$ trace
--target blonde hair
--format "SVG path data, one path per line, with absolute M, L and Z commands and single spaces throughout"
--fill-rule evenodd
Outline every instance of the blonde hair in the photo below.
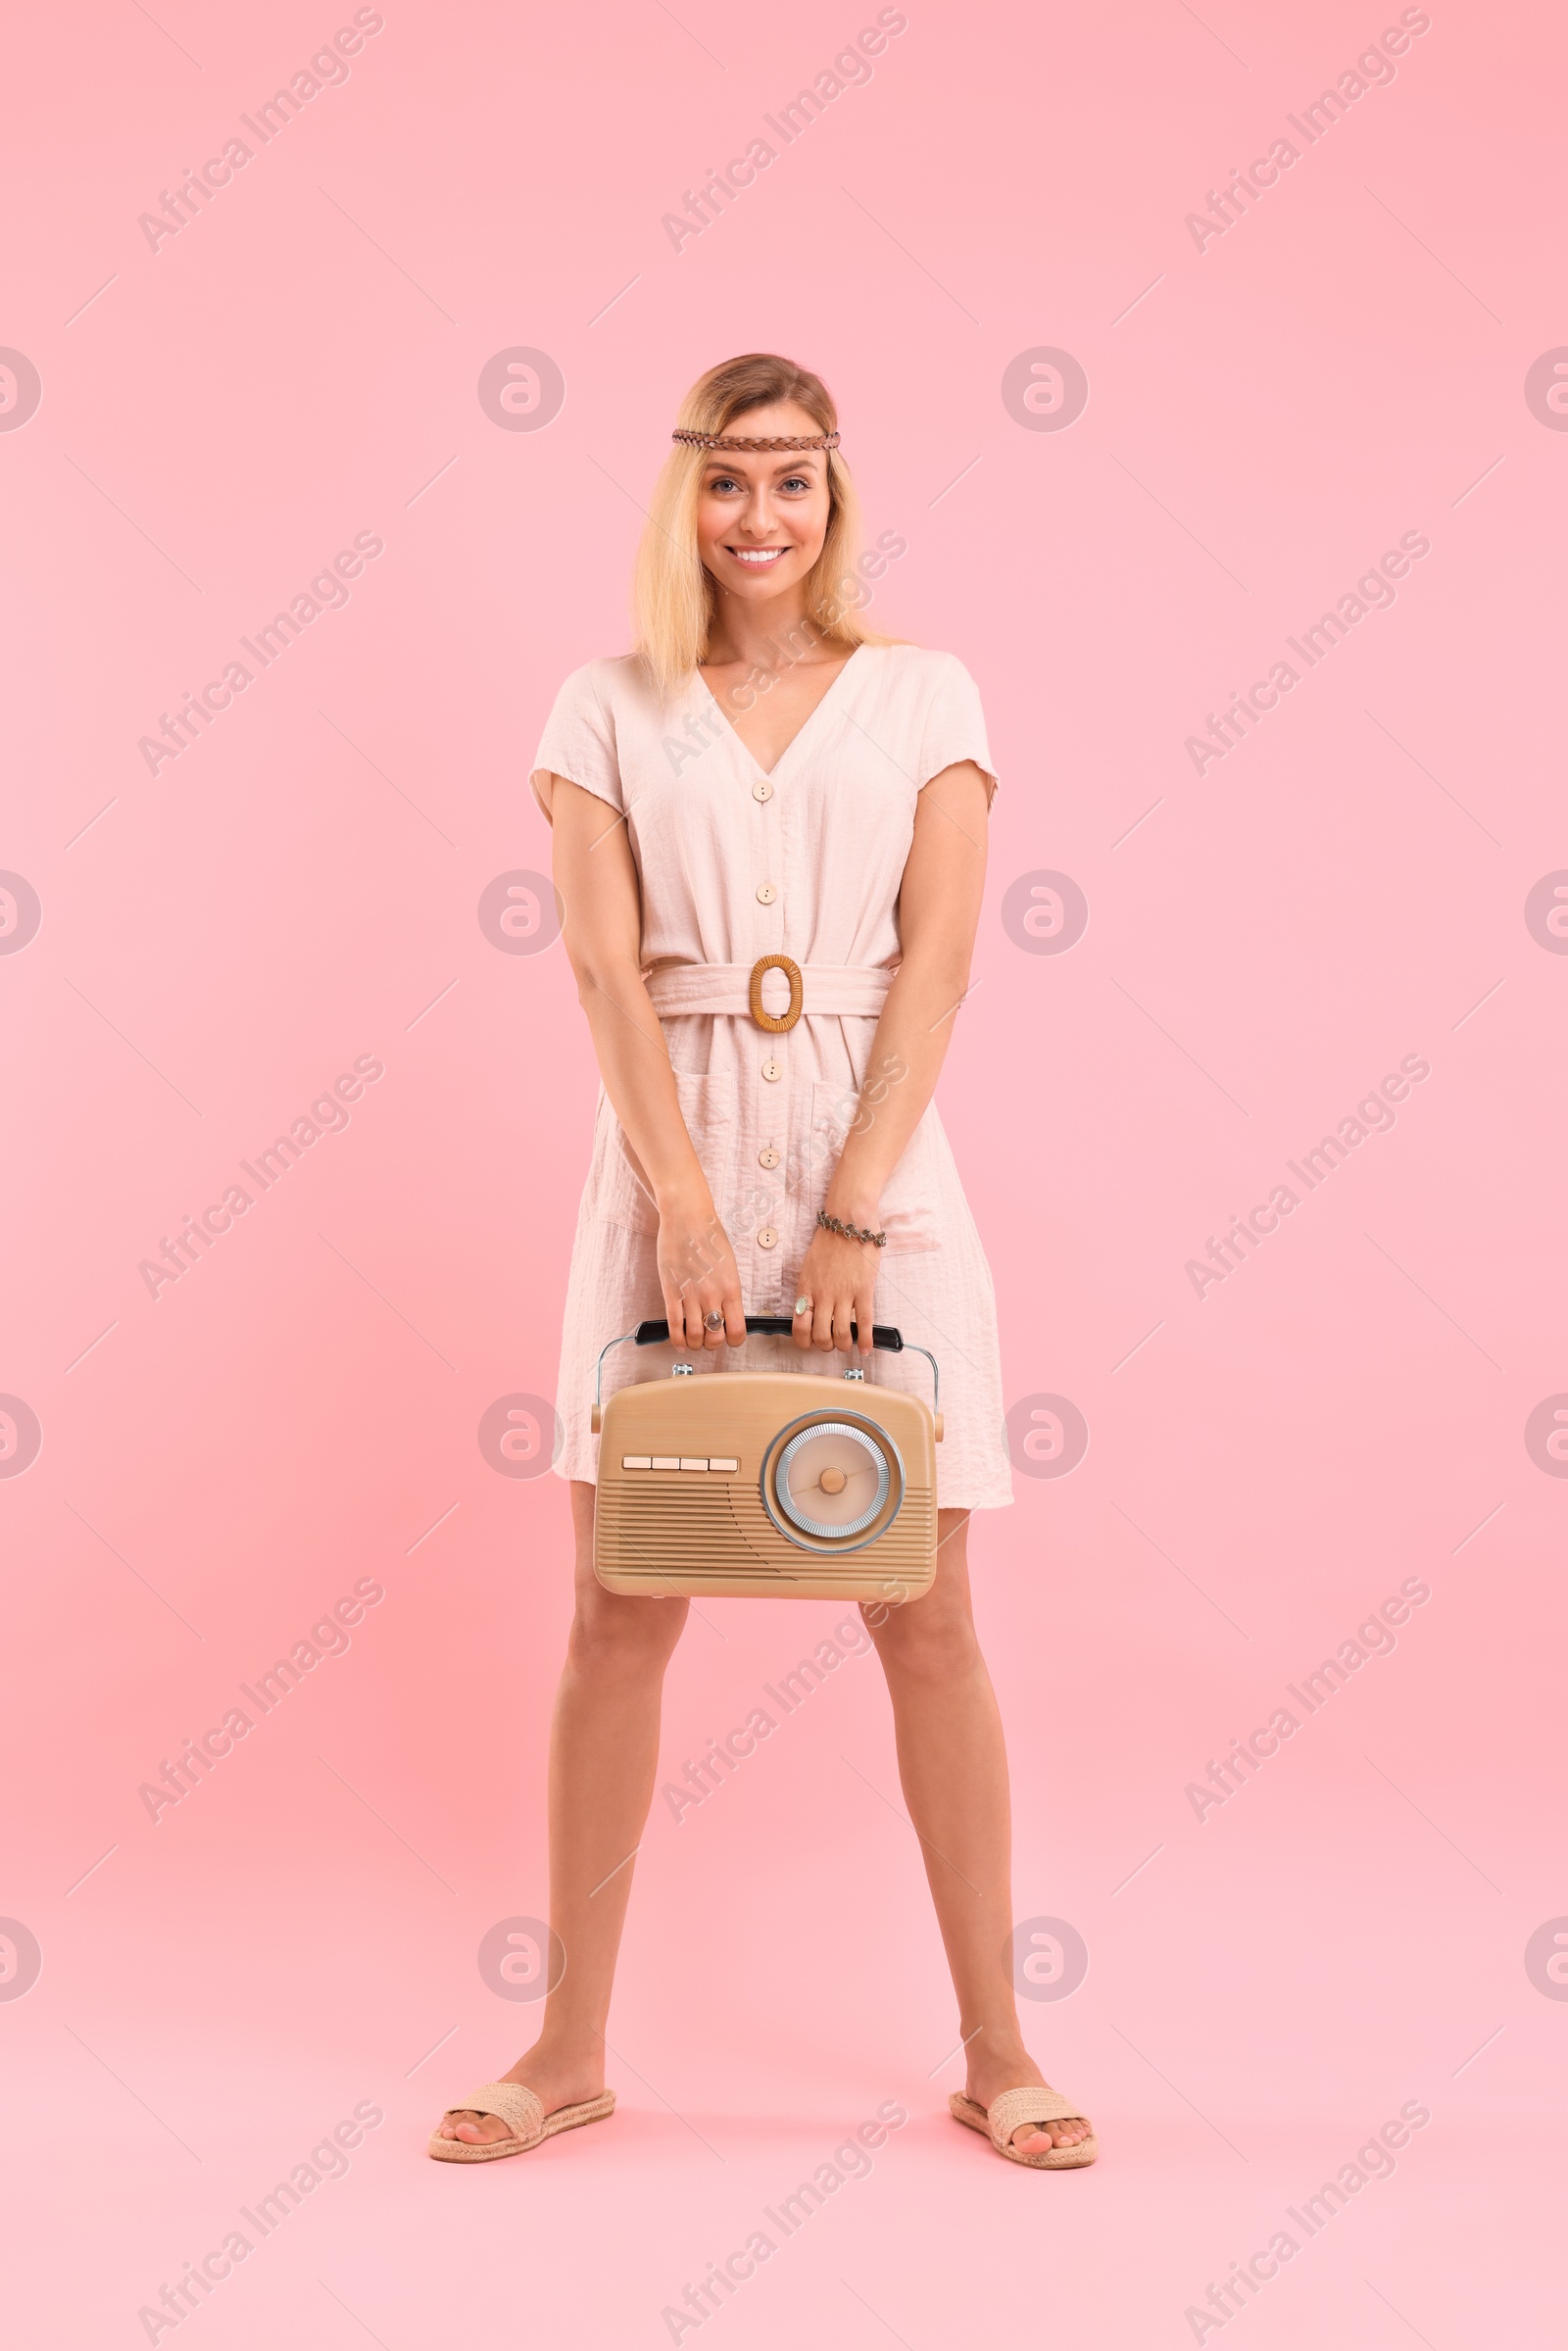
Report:
M 634 568 L 632 598 L 636 650 L 662 702 L 672 700 L 708 654 L 716 592 L 698 551 L 696 520 L 701 479 L 712 453 L 676 443 L 659 475 Z M 791 403 L 804 409 L 823 434 L 838 430 L 837 409 L 818 376 L 776 355 L 751 354 L 726 361 L 705 373 L 684 397 L 677 419 L 680 428 L 707 433 L 724 433 L 748 411 Z M 825 452 L 831 513 L 821 552 L 806 582 L 806 618 L 829 640 L 847 647 L 894 642 L 867 627 L 857 607 L 866 592 L 857 566 L 862 540 L 860 510 L 850 471 L 838 450 Z

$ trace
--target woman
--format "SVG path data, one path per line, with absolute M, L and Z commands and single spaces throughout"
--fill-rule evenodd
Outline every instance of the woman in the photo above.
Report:
M 1002 1955 L 1011 1933 L 1008 1784 L 1001 1722 L 972 1623 L 965 1560 L 969 1510 L 1009 1502 L 992 1281 L 931 1097 L 967 981 L 984 879 L 986 818 L 995 785 L 976 690 L 954 659 L 873 636 L 860 617 L 857 505 L 825 386 L 788 361 L 753 354 L 711 369 L 686 398 L 638 561 L 639 654 L 589 663 L 561 689 L 530 780 L 552 829 L 564 933 L 603 1077 L 594 1153 L 571 1263 L 559 1391 L 576 1537 L 576 1613 L 557 1704 L 550 1766 L 551 1925 L 571 1962 L 547 2001 L 541 2037 L 508 2074 L 445 2114 L 429 2152 L 446 2160 L 493 2160 L 608 2114 L 603 2037 L 632 1868 L 654 1788 L 662 1677 L 688 1613 L 685 1599 L 615 1596 L 592 1568 L 596 1448 L 586 1412 L 599 1349 L 660 1308 L 695 1365 L 818 1371 L 881 1311 L 941 1357 L 946 1429 L 939 1465 L 938 1577 L 918 1602 L 863 1609 L 891 1690 L 904 1794 L 919 1836 L 958 2004 L 969 2081 L 951 2108 L 1009 2158 L 1042 2168 L 1077 2168 L 1097 2154 L 1090 2126 L 1026 2054 Z M 763 1032 L 746 1009 L 751 965 L 785 950 L 804 967 L 804 1015 L 786 1035 Z M 792 1339 L 746 1337 L 744 1315 L 789 1310 Z M 901 1357 L 875 1356 L 868 1379 L 913 1385 Z M 669 1372 L 608 1358 L 605 1386 Z

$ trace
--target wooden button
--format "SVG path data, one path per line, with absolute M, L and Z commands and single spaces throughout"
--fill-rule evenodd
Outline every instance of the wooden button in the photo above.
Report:
M 761 804 L 767 802 L 773 796 L 773 787 L 766 778 L 760 778 L 752 787 L 753 797 Z
M 770 1170 L 779 1164 L 780 1155 L 770 1143 L 759 1154 L 759 1163 L 762 1168 Z
M 758 886 L 756 896 L 759 903 L 764 906 L 771 906 L 777 898 L 776 887 L 769 882 L 765 882 Z
M 770 1249 L 776 1246 L 778 1238 L 776 1231 L 769 1226 L 765 1226 L 759 1231 L 757 1237 L 758 1245 L 764 1249 Z
M 819 1482 L 821 1490 L 828 1494 L 836 1494 L 844 1491 L 847 1483 L 846 1473 L 840 1468 L 830 1467 L 822 1471 Z
M 761 1074 L 764 1080 L 770 1083 L 777 1083 L 783 1075 L 783 1065 L 772 1058 L 761 1064 Z

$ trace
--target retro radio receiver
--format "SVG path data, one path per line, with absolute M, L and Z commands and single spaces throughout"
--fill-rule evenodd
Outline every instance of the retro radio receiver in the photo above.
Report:
M 937 1511 L 934 1446 L 941 1437 L 938 1366 L 932 1356 L 933 1408 L 913 1395 L 867 1385 L 859 1369 L 835 1377 L 791 1373 L 696 1373 L 690 1363 L 675 1363 L 671 1378 L 620 1387 L 601 1409 L 599 1394 L 605 1356 L 615 1345 L 671 1345 L 664 1321 L 648 1321 L 601 1350 L 592 1424 L 601 1439 L 595 1521 L 595 1571 L 602 1585 L 620 1594 L 791 1595 L 903 1602 L 924 1595 L 935 1575 Z M 794 1326 L 786 1317 L 746 1317 L 747 1334 L 789 1337 Z M 897 1327 L 878 1325 L 871 1334 L 875 1348 L 898 1353 L 906 1345 Z

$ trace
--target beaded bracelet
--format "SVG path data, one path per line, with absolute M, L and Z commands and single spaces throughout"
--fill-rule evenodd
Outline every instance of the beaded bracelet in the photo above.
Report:
M 876 1233 L 847 1224 L 819 1209 L 816 1220 L 818 1225 L 846 1239 L 874 1246 L 880 1249 L 885 1247 L 887 1238 L 886 1232 Z

